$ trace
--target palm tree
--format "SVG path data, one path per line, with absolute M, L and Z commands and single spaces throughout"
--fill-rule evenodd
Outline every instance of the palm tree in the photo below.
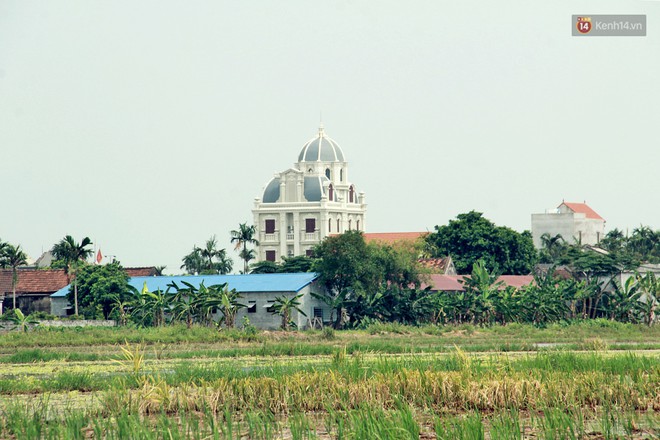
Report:
M 547 255 L 550 263 L 556 263 L 563 251 L 566 243 L 564 239 L 561 234 L 557 234 L 552 236 L 548 233 L 544 233 L 540 238 L 543 249 Z
M 293 309 L 304 316 L 308 316 L 300 309 L 301 302 L 299 301 L 303 294 L 300 294 L 290 298 L 282 296 L 276 298 L 272 306 L 273 314 L 279 314 L 281 317 L 281 327 L 284 331 L 288 331 L 290 320 L 291 322 L 291 313 Z
M 0 266 L 7 267 L 11 267 L 12 271 L 12 289 L 13 309 L 16 309 L 16 288 L 18 281 L 18 274 L 17 267 L 27 263 L 27 256 L 20 247 L 20 245 L 14 246 L 10 244 L 4 244 L 0 253 Z
M 163 276 L 164 274 L 164 272 L 167 266 L 163 265 L 164 266 L 155 266 L 155 275 L 158 276 Z
M 201 253 L 201 249 L 195 246 L 192 252 L 183 257 L 182 262 L 184 263 L 179 267 L 184 270 L 189 274 L 196 275 L 202 272 L 203 263 Z
M 78 301 L 76 277 L 76 270 L 78 265 L 83 262 L 94 252 L 86 247 L 92 244 L 91 240 L 87 237 L 83 238 L 80 244 L 76 243 L 72 236 L 66 235 L 61 241 L 54 245 L 52 252 L 56 259 L 61 260 L 65 263 L 67 276 L 71 282 L 73 279 L 74 293 L 74 307 L 75 315 L 78 315 Z
M 200 248 L 196 246 L 193 247 L 193 251 L 182 259 L 183 264 L 181 268 L 186 270 L 189 274 L 226 274 L 232 271 L 233 261 L 227 257 L 225 249 L 218 249 L 216 236 L 212 236 L 205 244 L 205 248 Z
M 244 268 L 243 273 L 248 274 L 248 262 L 255 257 L 247 251 L 247 245 L 250 244 L 257 246 L 260 244 L 255 237 L 256 233 L 256 227 L 253 225 L 248 226 L 247 223 L 240 223 L 238 230 L 231 230 L 231 243 L 235 243 L 235 251 L 242 247 L 243 248 L 240 254 L 241 257 L 244 261 Z

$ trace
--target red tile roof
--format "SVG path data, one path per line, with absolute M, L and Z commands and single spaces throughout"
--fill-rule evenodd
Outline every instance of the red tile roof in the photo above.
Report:
M 52 293 L 64 287 L 69 284 L 65 271 L 62 269 L 51 270 L 37 269 L 18 269 L 18 283 L 16 289 L 16 293 L 27 294 Z M 11 269 L 2 269 L 0 272 L 0 295 L 4 294 L 6 295 L 12 293 L 12 273 Z M 155 276 L 155 267 L 139 267 L 137 268 L 124 268 L 129 277 L 148 276 Z
M 415 241 L 424 236 L 428 234 L 428 232 L 387 232 L 383 233 L 364 233 L 363 235 L 366 242 L 379 242 L 383 243 L 390 244 L 400 241 Z
M 461 281 L 465 278 L 469 278 L 469 275 L 450 275 L 430 274 L 430 283 L 422 286 L 424 288 L 430 284 L 433 291 L 463 291 L 464 287 Z M 498 281 L 502 281 L 505 287 L 513 287 L 518 288 L 532 284 L 535 278 L 531 275 L 503 275 L 498 278 Z
M 64 287 L 68 284 L 68 280 L 64 270 L 48 270 L 18 269 L 18 281 L 16 289 L 17 293 L 52 293 Z M 0 293 L 8 293 L 12 292 L 11 282 L 12 278 L 12 270 L 0 270 Z
M 585 203 L 577 203 L 563 202 L 562 204 L 569 208 L 570 210 L 576 213 L 582 213 L 586 215 L 586 218 L 604 220 L 604 219 Z
M 133 267 L 131 268 L 124 268 L 124 269 L 129 277 L 156 276 L 156 271 L 155 267 Z

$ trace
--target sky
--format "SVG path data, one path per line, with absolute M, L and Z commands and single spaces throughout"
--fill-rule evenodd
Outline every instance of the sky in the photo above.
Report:
M 641 224 L 660 229 L 659 123 L 660 119 L 660 1 L 511 0 L 506 2 L 421 0 L 415 2 L 350 0 L 220 1 L 64 1 L 0 0 L 0 239 L 22 246 L 33 259 L 67 234 L 79 241 L 88 235 L 105 256 L 113 255 L 125 266 L 167 265 L 166 273 L 180 273 L 181 258 L 214 234 L 234 259 L 235 272 L 243 267 L 230 242 L 230 231 L 243 222 L 251 223 L 253 202 L 273 175 L 292 166 L 305 142 L 316 135 L 321 118 L 327 134 L 340 144 L 350 165 L 350 180 L 367 195 L 367 232 L 431 231 L 463 212 L 478 210 L 495 223 L 521 231 L 531 228 L 531 214 L 557 207 L 562 201 L 585 202 L 607 220 L 606 229 L 633 229 Z M 571 37 L 572 14 L 647 14 L 647 37 Z

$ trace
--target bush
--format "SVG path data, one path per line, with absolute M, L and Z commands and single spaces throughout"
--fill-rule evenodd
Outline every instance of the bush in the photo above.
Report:
M 55 320 L 59 318 L 56 316 L 43 311 L 39 311 L 37 312 L 33 312 L 33 313 L 29 315 L 29 318 L 37 320 Z
M 336 335 L 335 330 L 331 327 L 327 326 L 323 328 L 321 336 L 323 340 L 332 340 L 336 339 Z

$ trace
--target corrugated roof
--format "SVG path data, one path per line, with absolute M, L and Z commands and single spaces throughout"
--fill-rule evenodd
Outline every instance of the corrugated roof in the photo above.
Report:
M 236 289 L 239 293 L 256 292 L 297 292 L 314 281 L 319 276 L 314 273 L 284 273 L 282 274 L 258 274 L 236 275 L 163 276 L 133 277 L 129 279 L 129 284 L 140 291 L 143 287 L 145 281 L 148 288 L 151 292 L 158 290 L 166 291 L 168 284 L 175 282 L 183 288 L 182 280 L 197 287 L 203 282 L 206 287 L 226 283 L 229 289 Z M 69 290 L 69 285 L 54 293 L 51 297 L 65 297 Z
M 364 233 L 363 235 L 366 242 L 370 242 L 375 241 L 383 243 L 390 244 L 400 241 L 415 241 L 420 238 L 428 234 L 428 232 L 385 232 L 383 233 Z
M 576 213 L 582 213 L 586 215 L 586 218 L 604 220 L 604 219 L 585 203 L 581 203 L 563 202 L 562 205 L 564 205 L 572 211 Z
M 430 284 L 435 291 L 463 291 L 464 287 L 461 281 L 466 278 L 470 278 L 470 275 L 450 275 L 430 274 Z M 498 278 L 498 281 L 504 282 L 504 286 L 508 286 L 518 288 L 532 284 L 535 278 L 531 275 L 503 275 Z M 428 284 L 421 286 L 425 288 Z

